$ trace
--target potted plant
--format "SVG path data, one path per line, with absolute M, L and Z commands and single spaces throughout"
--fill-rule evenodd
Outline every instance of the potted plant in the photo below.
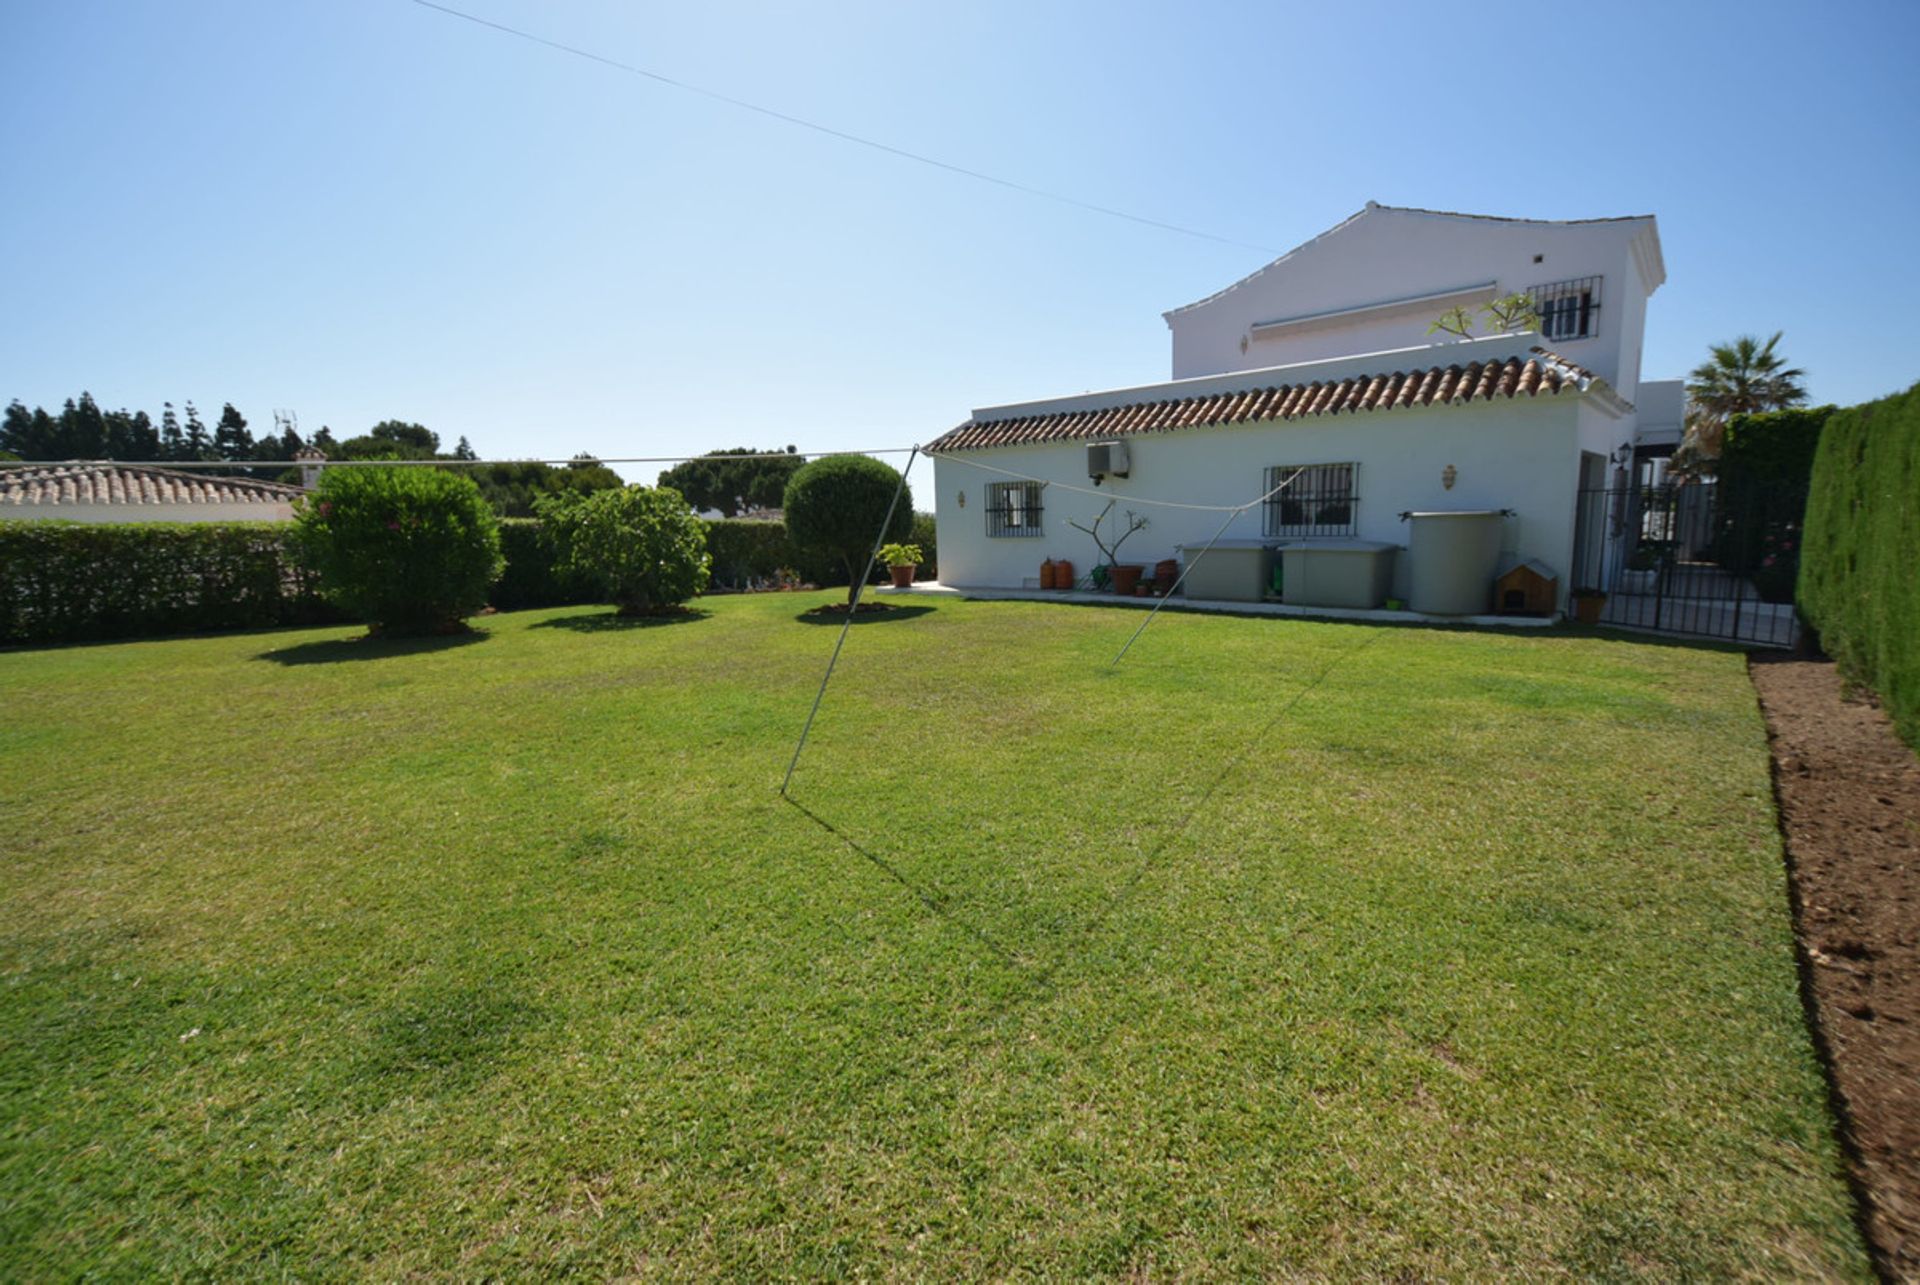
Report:
M 1593 587 L 1581 587 L 1574 589 L 1571 596 L 1574 616 L 1578 623 L 1589 626 L 1598 624 L 1608 597 L 1604 591 Z
M 1659 561 L 1659 550 L 1653 545 L 1644 543 L 1637 546 L 1627 559 L 1620 586 L 1624 593 L 1649 593 L 1654 591 Z
M 1068 524 L 1092 537 L 1103 558 L 1103 563 L 1096 565 L 1094 572 L 1097 578 L 1104 566 L 1107 580 L 1117 594 L 1132 597 L 1146 569 L 1143 564 L 1121 564 L 1118 559 L 1119 549 L 1129 537 L 1148 526 L 1148 520 L 1131 511 L 1127 511 L 1124 529 L 1102 528 L 1116 503 L 1110 500 L 1090 527 L 1069 520 Z
M 923 556 L 920 548 L 913 544 L 889 543 L 880 548 L 879 555 L 889 568 L 893 588 L 911 588 L 918 563 Z

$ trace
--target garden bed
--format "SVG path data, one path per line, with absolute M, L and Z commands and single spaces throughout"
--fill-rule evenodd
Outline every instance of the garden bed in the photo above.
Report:
M 1756 655 L 1751 671 L 1770 730 L 1776 787 L 1793 879 L 1797 924 L 1811 1003 L 1848 1133 L 1854 1177 L 1865 1201 L 1864 1221 L 1886 1274 L 1899 1279 L 1920 1279 L 1920 759 L 1895 737 L 1889 720 L 1869 698 L 1845 693 L 1832 663 Z

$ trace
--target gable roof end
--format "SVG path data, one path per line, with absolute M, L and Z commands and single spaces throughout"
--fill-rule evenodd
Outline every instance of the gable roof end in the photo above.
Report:
M 1562 220 L 1536 219 L 1385 205 L 1369 200 L 1361 210 L 1225 287 L 1203 298 L 1163 313 L 1163 318 L 1170 326 L 1174 317 L 1205 305 L 1245 287 L 1319 242 L 1349 227 L 1357 221 L 1377 211 L 1433 218 L 1550 227 L 1643 223 L 1647 225 L 1635 237 L 1631 244 L 1649 295 L 1666 279 L 1655 216 L 1651 214 Z

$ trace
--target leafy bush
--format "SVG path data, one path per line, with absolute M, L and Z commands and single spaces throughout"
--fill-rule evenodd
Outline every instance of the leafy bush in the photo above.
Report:
M 1829 405 L 1813 408 L 1798 407 L 1783 410 L 1735 415 L 1728 423 L 1716 472 L 1720 484 L 1750 482 L 1758 484 L 1805 483 L 1810 478 L 1823 427 L 1836 408 Z
M 910 540 L 922 550 L 923 556 L 916 572 L 916 580 L 937 580 L 937 527 L 935 515 L 930 513 L 915 513 L 911 530 Z
M 705 527 L 676 489 L 634 485 L 584 496 L 556 496 L 541 501 L 537 507 L 558 555 L 558 568 L 592 578 L 617 605 L 622 615 L 638 615 L 681 603 L 701 592 L 708 583 L 710 566 Z
M 537 519 L 504 519 L 500 525 L 502 548 L 506 561 L 505 570 L 490 592 L 489 602 L 500 611 L 590 603 L 602 600 L 602 589 L 592 578 L 558 568 L 556 551 Z
M 53 521 L 0 521 L 0 643 L 90 641 L 195 631 L 319 624 L 339 619 L 336 611 L 318 595 L 312 577 L 289 556 L 285 523 L 196 524 L 161 522 L 100 525 Z
M 1825 648 L 1850 678 L 1877 691 L 1904 740 L 1920 749 L 1920 576 L 1914 572 L 1915 552 L 1920 549 L 1920 384 L 1903 393 L 1834 413 L 1827 421 L 1815 456 L 1797 598 Z
M 896 542 L 884 545 L 878 552 L 879 561 L 889 567 L 917 566 L 923 554 L 917 545 Z
M 472 480 L 434 468 L 328 468 L 296 517 L 291 542 L 302 562 L 317 574 L 323 595 L 382 633 L 424 633 L 451 630 L 486 604 L 488 589 L 504 568 L 497 520 Z
M 878 459 L 860 454 L 819 458 L 793 474 L 784 494 L 785 523 L 792 538 L 801 548 L 817 550 L 841 563 L 847 577 L 849 603 L 854 599 L 855 587 L 877 542 L 902 540 L 910 534 L 914 520 L 910 493 L 902 486 L 899 472 Z

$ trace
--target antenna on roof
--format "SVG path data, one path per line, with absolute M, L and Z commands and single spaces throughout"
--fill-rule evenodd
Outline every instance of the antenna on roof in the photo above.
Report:
M 275 409 L 273 413 L 275 426 L 275 435 L 284 439 L 289 431 L 298 436 L 296 412 L 290 409 Z

